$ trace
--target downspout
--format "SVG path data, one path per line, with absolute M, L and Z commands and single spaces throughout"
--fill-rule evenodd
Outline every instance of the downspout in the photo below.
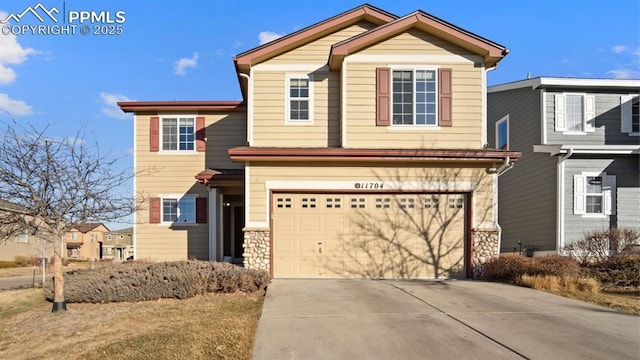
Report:
M 505 173 L 509 170 L 513 168 L 514 164 L 510 159 L 510 158 L 508 155 L 505 159 L 504 163 L 496 170 L 496 173 L 498 177 Z
M 247 81 L 247 103 L 246 108 L 247 108 L 246 112 L 247 120 L 247 142 L 250 147 L 253 142 L 253 133 L 252 129 L 253 123 L 253 112 L 252 108 L 253 96 L 253 90 L 251 84 L 251 78 L 249 75 L 239 72 L 238 73 L 239 76 L 245 78 Z
M 481 131 L 482 131 L 481 138 L 481 146 L 484 147 L 487 143 L 488 131 L 487 127 L 488 121 L 488 112 L 487 108 L 488 106 L 487 83 L 487 73 L 497 68 L 497 64 L 492 67 L 485 69 L 482 73 L 482 102 L 484 106 L 482 108 L 482 115 L 481 113 L 482 118 Z

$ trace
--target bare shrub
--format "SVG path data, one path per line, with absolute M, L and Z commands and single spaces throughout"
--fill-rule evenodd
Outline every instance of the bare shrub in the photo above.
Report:
M 570 276 L 578 276 L 581 272 L 579 264 L 573 259 L 569 257 L 557 255 L 551 255 L 547 256 L 530 258 L 531 262 L 527 272 L 530 275 L 549 275 L 565 277 Z
M 567 276 L 575 276 L 579 275 L 581 271 L 579 266 L 574 259 L 567 257 L 555 255 L 533 258 L 524 257 L 519 255 L 504 255 L 489 261 L 485 266 L 483 280 L 493 281 L 518 283 L 521 279 L 523 275 L 538 276 L 543 276 L 547 275 L 560 277 Z
M 0 261 L 0 268 L 12 268 L 17 267 L 17 264 L 13 261 Z
M 592 230 L 584 233 L 583 238 L 573 243 L 566 245 L 563 249 L 566 254 L 575 258 L 583 265 L 594 262 L 598 263 L 605 262 L 615 257 L 630 255 L 638 251 L 637 248 L 640 243 L 640 232 L 630 228 L 607 228 L 609 229 Z
M 616 257 L 602 262 L 592 263 L 585 265 L 585 271 L 591 276 L 598 279 L 605 288 L 613 287 L 634 288 L 640 287 L 640 255 L 628 255 L 623 257 Z
M 150 300 L 162 298 L 174 298 L 183 299 L 210 292 L 221 292 L 228 293 L 237 291 L 248 292 L 254 292 L 265 288 L 270 279 L 268 273 L 261 271 L 241 268 L 231 264 L 223 263 L 213 263 L 202 261 L 178 261 L 174 262 L 143 263 L 129 262 L 100 267 L 93 270 L 82 270 L 66 273 L 65 299 L 69 302 L 82 302 L 99 303 L 124 301 L 129 302 Z M 45 293 L 48 299 L 53 298 L 52 285 L 45 286 Z
M 14 257 L 14 261 L 18 267 L 22 267 L 38 265 L 40 262 L 40 258 L 34 255 L 17 255 L 15 256 Z
M 558 276 L 548 275 L 536 275 L 534 276 L 525 274 L 520 278 L 519 285 L 521 285 L 535 289 L 542 290 L 550 290 L 552 291 L 560 288 L 560 280 Z

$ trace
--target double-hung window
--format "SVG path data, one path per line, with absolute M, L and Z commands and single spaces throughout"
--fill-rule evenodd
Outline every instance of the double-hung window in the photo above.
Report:
M 615 214 L 616 187 L 616 177 L 612 175 L 592 173 L 583 173 L 574 176 L 574 214 L 587 215 L 611 215 Z
M 578 134 L 595 131 L 595 99 L 594 95 L 564 93 L 559 94 L 555 94 L 555 130 L 569 133 Z
M 496 122 L 495 129 L 495 135 L 496 145 L 495 145 L 497 149 L 508 150 L 509 148 L 509 114 Z
M 415 69 L 410 70 L 392 70 L 392 125 L 429 125 L 433 126 L 437 125 L 437 70 Z
M 196 222 L 195 199 L 194 197 L 173 198 L 167 197 L 162 199 L 162 223 L 181 223 L 192 224 Z
M 309 123 L 313 121 L 313 92 L 311 78 L 306 75 L 288 75 L 286 81 L 287 81 L 286 92 L 287 90 L 286 99 L 286 120 L 290 123 Z
M 21 233 L 17 235 L 16 242 L 19 243 L 28 243 L 28 235 L 26 231 L 22 231 Z
M 162 117 L 162 151 L 195 151 L 195 121 L 194 117 Z

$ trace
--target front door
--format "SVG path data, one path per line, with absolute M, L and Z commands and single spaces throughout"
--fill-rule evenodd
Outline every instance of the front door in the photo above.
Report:
M 224 206 L 223 220 L 224 248 L 224 261 L 231 262 L 239 265 L 243 264 L 243 255 L 244 251 L 243 247 L 244 237 L 243 229 L 244 225 L 244 206 L 229 203 Z

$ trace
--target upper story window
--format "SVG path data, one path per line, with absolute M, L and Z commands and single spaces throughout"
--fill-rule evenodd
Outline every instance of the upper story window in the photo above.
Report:
M 392 70 L 392 125 L 437 125 L 437 78 L 435 70 Z
M 495 145 L 497 149 L 508 150 L 509 148 L 509 117 L 508 115 L 496 122 L 495 129 L 495 137 L 496 145 Z
M 555 95 L 555 130 L 565 132 L 571 134 L 580 134 L 595 131 L 595 98 L 593 95 L 564 93 Z
M 632 136 L 640 136 L 640 114 L 639 101 L 640 97 L 631 95 L 622 95 L 621 98 L 621 131 L 628 134 Z
M 286 81 L 287 81 L 286 112 L 286 121 L 292 123 L 309 123 L 313 121 L 313 91 L 310 77 L 306 75 L 288 75 Z
M 183 197 L 181 198 L 162 198 L 162 222 L 167 223 L 184 223 L 191 224 L 196 222 L 195 199 L 194 197 Z
M 78 237 L 78 233 L 74 233 L 76 232 L 72 233 L 71 234 L 71 240 L 77 240 Z
M 195 151 L 195 117 L 162 117 L 162 151 Z
M 17 243 L 28 243 L 28 236 L 27 232 L 24 231 L 17 235 L 16 240 Z
M 616 177 L 612 175 L 592 173 L 583 173 L 574 176 L 574 214 L 578 214 L 586 216 L 595 215 L 615 215 L 616 184 Z

